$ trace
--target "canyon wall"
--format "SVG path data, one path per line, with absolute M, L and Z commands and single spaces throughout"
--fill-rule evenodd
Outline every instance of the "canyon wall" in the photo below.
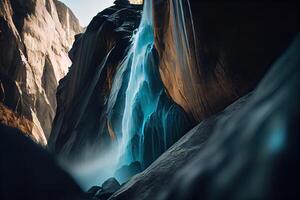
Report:
M 155 45 L 159 55 L 160 62 L 159 66 L 162 79 L 167 91 L 174 101 L 183 107 L 193 121 L 198 122 L 219 111 L 239 97 L 251 91 L 266 72 L 273 61 L 286 47 L 297 30 L 297 8 L 289 3 L 233 3 L 205 2 L 194 0 L 187 1 L 177 0 L 168 0 L 164 1 L 154 0 Z
M 66 74 L 71 63 L 68 57 L 68 52 L 74 40 L 74 35 L 82 31 L 79 22 L 70 9 L 60 2 L 55 0 L 16 0 L 12 1 L 8 0 L 2 0 L 0 6 L 0 99 L 1 109 L 0 122 L 21 129 L 37 142 L 44 145 L 46 144 L 51 130 L 52 121 L 54 117 L 56 108 L 56 89 L 58 85 L 58 81 Z

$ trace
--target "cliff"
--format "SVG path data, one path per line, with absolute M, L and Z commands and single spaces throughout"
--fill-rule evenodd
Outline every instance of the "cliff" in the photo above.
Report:
M 297 32 L 298 11 L 292 4 L 284 3 L 240 3 L 234 2 L 230 3 L 204 2 L 193 0 L 186 1 L 174 0 L 158 1 L 154 0 L 154 18 L 155 46 L 158 52 L 160 62 L 159 67 L 162 80 L 169 94 L 175 102 L 182 106 L 194 122 L 199 122 L 215 113 L 220 111 L 235 100 L 251 91 L 261 79 L 274 61 L 283 51 L 291 41 L 292 36 Z
M 7 113 L 1 113 L 0 122 L 19 128 L 23 122 L 28 127 L 26 131 L 36 142 L 45 145 L 49 136 L 53 119 L 55 114 L 56 104 L 55 95 L 59 80 L 67 73 L 70 62 L 68 55 L 68 51 L 74 40 L 74 35 L 82 31 L 78 21 L 70 9 L 63 4 L 55 0 L 38 1 L 34 0 L 23 1 L 19 0 L 14 1 L 2 0 L 0 6 L 0 89 L 0 100 L 2 104 L 20 120 L 14 120 L 9 122 L 3 118 Z M 6 112 L 3 108 L 1 112 Z

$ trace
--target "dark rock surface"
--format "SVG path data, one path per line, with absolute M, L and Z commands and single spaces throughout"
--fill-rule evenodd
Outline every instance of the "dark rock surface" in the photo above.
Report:
M 55 94 L 58 82 L 66 73 L 70 64 L 67 52 L 74 40 L 74 35 L 82 31 L 77 18 L 74 15 L 65 5 L 55 0 L 35 1 L 37 0 L 2 0 L 0 3 L 0 91 L 0 101 L 9 109 L 21 118 L 24 117 L 29 123 L 30 130 L 28 134 L 38 143 L 45 145 L 49 136 L 53 119 L 55 114 L 56 104 Z M 6 121 L 0 115 L 0 122 Z M 13 124 L 11 122 L 6 125 Z M 18 127 L 17 123 L 14 127 Z
M 72 159 L 75 155 L 77 160 L 87 151 L 92 152 L 99 152 L 99 156 L 103 149 L 107 149 L 116 138 L 115 133 L 110 130 L 110 125 L 107 119 L 106 107 L 115 72 L 119 64 L 123 59 L 126 54 L 134 30 L 138 27 L 140 20 L 142 6 L 117 4 L 105 10 L 96 15 L 87 28 L 85 33 L 77 36 L 77 38 L 70 53 L 70 57 L 73 63 L 68 74 L 60 83 L 57 94 L 58 106 L 57 111 L 49 141 L 49 150 L 63 157 Z
M 85 199 L 83 193 L 79 187 L 66 172 L 61 169 L 54 160 L 47 152 L 25 136 L 23 133 L 16 129 L 2 125 L 0 125 L 1 138 L 0 143 L 0 200 L 18 200 L 22 199 L 27 200 L 68 200 L 75 199 L 73 200 Z
M 142 167 L 140 162 L 134 162 L 129 165 L 122 166 L 122 167 L 115 172 L 115 177 L 122 183 L 127 182 L 130 178 L 139 173 L 142 172 Z
M 121 188 L 121 186 L 119 182 L 114 178 L 110 178 L 104 182 L 101 187 L 97 186 L 92 187 L 88 192 L 88 196 L 92 199 L 97 200 L 105 200 L 110 199 L 108 198 L 112 196 L 113 192 L 114 193 Z
M 299 172 L 299 131 L 297 124 L 300 118 L 300 111 L 298 90 L 300 90 L 300 34 L 285 53 L 278 59 L 253 93 L 240 99 L 220 113 L 204 121 L 188 133 L 142 173 L 136 176 L 111 197 L 110 200 L 133 200 L 154 199 L 158 200 L 235 199 L 296 199 L 299 194 L 297 187 Z

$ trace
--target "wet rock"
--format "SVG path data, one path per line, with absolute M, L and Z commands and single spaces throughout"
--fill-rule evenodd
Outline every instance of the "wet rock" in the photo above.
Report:
M 88 195 L 91 199 L 100 200 L 105 200 L 110 199 L 108 198 L 112 196 L 111 195 L 121 188 L 121 186 L 118 181 L 114 178 L 110 178 L 103 183 L 101 187 L 97 186 L 92 187 L 87 193 L 88 193 Z
M 70 53 L 72 61 L 72 65 L 68 74 L 60 83 L 57 94 L 58 106 L 49 143 L 49 150 L 67 159 L 73 160 L 80 160 L 86 151 L 92 151 L 98 156 L 111 146 L 115 139 L 115 134 L 109 127 L 110 122 L 107 119 L 107 104 L 115 73 L 120 63 L 126 54 L 133 32 L 139 25 L 141 13 L 141 7 L 128 5 L 116 5 L 106 9 L 95 16 L 87 28 L 84 34 L 78 36 Z
M 122 166 L 122 167 L 115 172 L 115 175 L 118 180 L 122 183 L 127 182 L 130 178 L 139 173 L 142 172 L 142 167 L 140 162 L 134 162 L 129 165 Z
M 109 179 L 102 184 L 102 187 L 103 191 L 107 192 L 108 193 L 113 193 L 119 189 L 120 187 L 120 185 L 118 181 L 114 178 L 111 178 Z

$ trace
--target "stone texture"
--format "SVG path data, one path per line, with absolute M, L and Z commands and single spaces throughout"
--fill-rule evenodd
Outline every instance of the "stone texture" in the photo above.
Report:
M 43 1 L 31 0 L 24 1 L 20 0 L 11 1 L 7 0 L 2 0 L 0 6 L 0 78 L 1 88 L 0 92 L 1 102 L 18 115 L 25 117 L 27 120 L 33 123 L 31 130 L 33 139 L 44 145 L 46 144 L 50 133 L 52 121 L 55 115 L 56 103 L 55 95 L 58 82 L 67 72 L 70 62 L 67 53 L 74 40 L 74 35 L 82 31 L 78 21 L 69 8 L 55 0 L 47 0 Z

